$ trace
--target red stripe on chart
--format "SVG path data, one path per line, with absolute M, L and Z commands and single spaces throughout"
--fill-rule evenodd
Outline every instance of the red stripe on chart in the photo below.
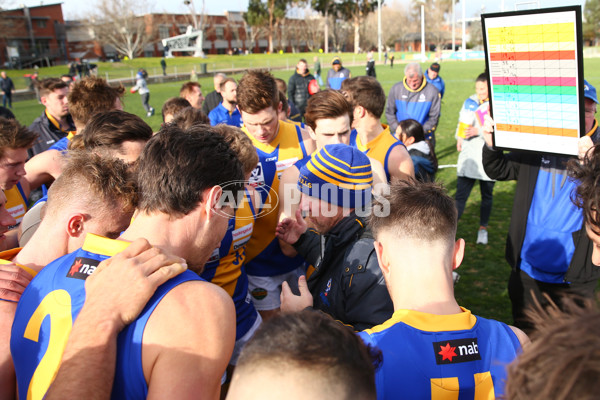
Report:
M 575 50 L 557 50 L 555 51 L 543 51 L 521 52 L 500 52 L 490 53 L 490 61 L 511 61 L 534 60 L 538 61 L 541 60 L 572 60 L 576 59 Z
M 544 86 L 576 86 L 576 77 L 507 77 L 493 77 L 491 82 L 495 85 L 521 85 Z

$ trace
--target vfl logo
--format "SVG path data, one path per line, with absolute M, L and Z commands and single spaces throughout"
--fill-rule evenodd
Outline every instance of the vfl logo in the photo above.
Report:
M 100 262 L 101 261 L 88 258 L 81 257 L 75 259 L 68 272 L 66 276 L 68 278 L 73 278 L 77 279 L 86 280 L 95 270 Z
M 254 187 L 257 187 L 265 185 L 265 180 L 262 167 L 262 163 L 261 165 L 260 161 L 252 172 L 250 177 L 249 180 L 250 185 Z
M 472 361 L 481 360 L 477 340 L 477 338 L 468 338 L 466 339 L 461 339 L 439 342 L 434 342 L 433 345 L 437 365 L 448 364 L 452 364 Z

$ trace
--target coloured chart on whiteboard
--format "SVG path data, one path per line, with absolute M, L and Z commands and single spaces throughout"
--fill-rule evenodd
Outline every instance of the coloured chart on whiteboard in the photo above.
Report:
M 502 16 L 485 19 L 488 64 L 491 83 L 491 97 L 493 118 L 496 123 L 495 146 L 503 148 L 512 148 L 562 154 L 577 154 L 577 141 L 580 136 L 580 107 L 578 95 L 579 79 L 576 13 L 571 11 L 538 14 Z

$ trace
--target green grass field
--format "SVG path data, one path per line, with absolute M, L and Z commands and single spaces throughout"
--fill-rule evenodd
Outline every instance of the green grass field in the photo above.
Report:
M 510 306 L 506 286 L 510 269 L 504 258 L 505 240 L 510 220 L 515 182 L 497 182 L 494 191 L 494 204 L 489 227 L 489 242 L 488 246 L 474 245 L 479 224 L 479 209 L 480 195 L 478 186 L 474 187 L 463 216 L 459 223 L 458 236 L 464 238 L 467 244 L 464 262 L 458 271 L 462 276 L 455 290 L 460 304 L 483 316 L 497 319 L 510 323 L 511 317 Z M 459 111 L 465 99 L 474 92 L 474 80 L 484 69 L 484 61 L 473 61 L 463 62 L 450 61 L 442 63 L 441 75 L 446 83 L 446 93 L 442 103 L 441 119 L 436 133 L 437 141 L 436 148 L 440 165 L 451 165 L 456 164 L 458 156 L 454 137 Z M 124 98 L 125 110 L 141 116 L 156 130 L 160 127 L 161 119 L 160 110 L 164 101 L 170 97 L 177 95 L 182 82 L 150 85 L 151 94 L 150 103 L 157 111 L 157 115 L 146 119 L 138 94 L 127 93 Z M 30 124 L 44 109 L 35 100 L 13 103 L 13 111 L 23 124 Z M 377 65 L 377 77 L 387 93 L 393 84 L 402 79 L 404 65 L 398 63 L 392 68 L 382 65 Z M 258 55 L 254 56 L 229 58 L 249 64 L 236 64 L 235 67 L 250 67 L 249 62 L 253 62 L 253 67 L 262 67 L 273 66 L 282 59 L 277 55 L 267 56 Z M 586 79 L 600 90 L 600 58 L 584 60 Z M 456 169 L 451 167 L 440 169 L 437 180 L 443 183 L 452 196 L 456 189 Z M 206 95 L 212 89 L 212 78 L 201 78 L 200 82 Z M 275 76 L 287 80 L 292 74 L 291 70 L 285 71 L 279 70 L 274 72 Z M 359 66 L 350 68 L 354 76 L 364 75 L 365 69 Z M 297 54 L 293 60 L 303 57 L 307 58 L 311 66 L 311 55 Z M 196 64 L 203 61 L 196 59 L 183 59 L 191 62 L 187 65 Z M 129 63 L 140 62 L 145 59 L 137 59 Z M 327 69 L 327 63 L 323 62 L 325 74 Z M 331 58 L 323 56 L 324 61 Z M 241 74 L 233 77 L 239 79 Z M 158 66 L 158 58 L 154 61 Z

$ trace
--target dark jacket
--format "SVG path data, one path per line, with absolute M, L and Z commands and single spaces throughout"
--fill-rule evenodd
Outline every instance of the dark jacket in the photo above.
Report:
M 11 95 L 11 91 L 15 89 L 14 84 L 10 77 L 7 76 L 6 78 L 0 78 L 0 89 L 4 92 L 9 96 Z
M 313 307 L 326 313 L 345 324 L 352 325 L 355 330 L 363 330 L 382 323 L 391 317 L 393 312 L 393 305 L 385 284 L 377 259 L 370 230 L 366 229 L 366 222 L 354 212 L 344 218 L 325 235 L 321 235 L 310 229 L 294 244 L 294 248 L 305 258 L 306 262 L 314 266 L 315 270 L 308 279 L 308 285 L 314 299 Z
M 301 75 L 296 71 L 290 78 L 288 83 L 287 94 L 288 98 L 298 109 L 303 116 L 306 109 L 307 103 L 309 96 L 308 88 L 309 84 L 315 77 L 307 71 L 305 75 Z
M 213 91 L 207 95 L 202 105 L 201 111 L 208 117 L 209 113 L 221 103 L 223 99 L 221 94 L 215 91 Z
M 542 155 L 538 154 L 521 152 L 512 152 L 505 154 L 501 151 L 493 150 L 483 145 L 482 159 L 485 172 L 490 178 L 503 181 L 508 180 L 516 180 L 516 187 L 511 218 L 506 245 L 506 260 L 515 271 L 520 264 L 520 257 L 525 235 L 527 220 L 534 193 L 536 183 L 542 160 Z M 582 229 L 573 233 L 573 238 L 575 249 L 571 262 L 564 278 L 565 282 L 580 283 L 589 282 L 600 278 L 600 267 L 593 265 L 591 259 L 593 246 L 586 233 L 584 224 Z
M 55 126 L 49 119 L 44 109 L 41 116 L 34 120 L 32 124 L 29 127 L 30 130 L 38 134 L 39 136 L 35 143 L 28 151 L 29 157 L 32 157 L 46 150 L 56 142 L 61 139 L 67 136 L 67 132 L 62 131 Z M 63 128 L 69 131 L 74 131 L 75 127 L 69 114 L 67 118 L 70 126 Z

